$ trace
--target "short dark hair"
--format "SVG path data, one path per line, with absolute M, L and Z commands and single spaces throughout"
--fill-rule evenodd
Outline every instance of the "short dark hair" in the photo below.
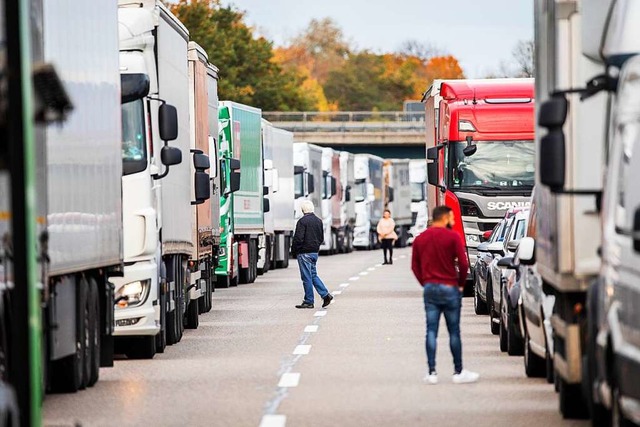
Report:
M 387 213 L 391 214 L 391 211 L 389 209 L 385 209 L 383 213 L 389 212 Z
M 451 212 L 453 212 L 451 208 L 447 206 L 438 206 L 433 209 L 432 217 L 433 221 L 438 221 Z

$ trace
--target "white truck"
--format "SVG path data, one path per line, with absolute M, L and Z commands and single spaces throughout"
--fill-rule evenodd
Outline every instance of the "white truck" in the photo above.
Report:
M 315 213 L 318 217 L 322 217 L 321 203 L 322 199 L 322 148 L 312 144 L 301 142 L 297 142 L 293 144 L 294 162 L 294 184 L 295 206 L 295 218 L 296 222 L 302 215 L 300 208 L 300 203 L 304 200 L 309 200 L 313 202 L 315 209 Z
M 409 165 L 409 172 L 411 191 L 411 206 L 412 220 L 407 243 L 412 244 L 414 239 L 426 230 L 428 222 L 428 210 L 426 192 L 426 162 L 421 159 L 411 159 Z
M 19 263 L 30 263 L 13 257 L 11 224 L 18 214 L 12 204 L 7 170 L 0 170 L 0 317 L 3 380 L 14 383 L 31 381 L 32 392 L 37 389 L 36 384 L 44 384 L 50 392 L 72 392 L 91 386 L 99 379 L 99 366 L 113 366 L 113 287 L 110 283 L 114 274 L 120 274 L 123 264 L 121 193 L 122 166 L 121 147 L 120 86 L 117 38 L 117 5 L 111 2 L 92 3 L 79 0 L 66 0 L 57 2 L 43 2 L 42 9 L 35 7 L 25 21 L 31 23 L 33 62 L 39 64 L 48 63 L 53 65 L 66 93 L 70 102 L 61 105 L 61 119 L 68 107 L 73 107 L 63 124 L 36 128 L 34 150 L 36 174 L 36 198 L 38 233 L 38 279 L 41 291 L 36 303 L 42 310 L 42 359 L 45 378 L 37 378 L 38 371 L 29 368 L 31 377 L 22 377 L 12 368 L 12 360 L 41 356 L 34 350 L 31 355 L 14 353 L 11 340 L 20 324 L 11 322 L 13 316 L 25 317 L 26 313 L 11 313 L 11 297 L 18 287 L 31 286 L 26 283 L 13 283 Z M 0 165 L 6 168 L 11 160 L 9 147 L 0 143 Z M 5 422 L 17 425 L 29 422 L 23 420 L 2 418 Z M 35 395 L 31 403 L 38 406 L 40 397 Z M 49 81 L 46 89 L 55 90 L 56 86 Z M 28 317 L 31 323 L 39 321 L 39 317 Z M 28 334 L 25 324 L 19 333 Z M 4 57 L 7 48 L 5 42 L 2 48 Z M 7 130 L 3 122 L 3 140 Z M 34 426 L 41 420 L 31 419 Z M 7 71 L 3 62 L 3 74 Z M 36 218 L 25 218 L 29 222 Z
M 379 240 L 376 230 L 377 224 L 382 217 L 384 208 L 385 192 L 383 180 L 383 159 L 374 155 L 366 154 L 355 154 L 354 167 L 355 182 L 353 194 L 356 204 L 355 203 L 356 220 L 354 230 L 354 247 L 364 249 L 373 249 L 379 245 Z
M 270 268 L 287 268 L 289 263 L 289 250 L 295 223 L 294 215 L 293 152 L 293 133 L 275 127 L 269 122 L 263 119 L 262 123 L 264 179 L 270 209 L 264 213 L 264 219 L 266 242 L 264 250 L 259 254 L 258 271 L 266 271 Z
M 342 191 L 340 179 L 340 163 L 339 152 L 330 148 L 326 147 L 322 149 L 322 200 L 321 205 L 322 218 L 324 229 L 324 241 L 320 247 L 320 251 L 331 255 L 338 252 L 338 234 L 341 232 L 340 227 L 340 211 L 342 195 Z
M 344 151 L 340 151 L 340 178 L 342 189 L 342 196 L 340 214 L 340 225 L 344 230 L 344 234 L 339 236 L 338 245 L 341 253 L 349 253 L 353 251 L 354 230 L 355 222 L 355 200 L 352 195 L 352 191 L 355 185 L 355 168 L 354 164 L 355 160 L 354 154 Z
M 396 225 L 396 232 L 398 239 L 395 244 L 398 247 L 406 247 L 409 236 L 409 229 L 412 224 L 412 213 L 411 209 L 412 195 L 410 180 L 410 163 L 409 159 L 390 159 L 384 161 L 383 171 L 384 175 L 385 193 L 385 209 L 389 209 Z
M 133 358 L 150 358 L 167 345 L 180 342 L 184 328 L 184 316 L 189 306 L 188 289 L 191 283 L 188 262 L 194 251 L 193 232 L 195 226 L 191 208 L 193 182 L 189 111 L 188 31 L 159 0 L 136 1 L 119 0 L 118 20 L 120 25 L 120 64 L 122 85 L 123 149 L 122 207 L 123 211 L 125 267 L 123 277 L 113 279 L 116 289 L 116 335 L 119 339 L 119 350 Z

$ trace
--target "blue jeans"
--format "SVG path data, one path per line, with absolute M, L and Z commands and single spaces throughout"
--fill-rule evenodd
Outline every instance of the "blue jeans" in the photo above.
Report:
M 324 284 L 317 274 L 316 264 L 318 259 L 318 253 L 306 253 L 297 255 L 297 259 L 304 288 L 304 303 L 314 304 L 314 297 L 313 288 L 315 288 L 319 295 L 324 299 L 329 293 Z
M 436 368 L 436 360 L 437 338 L 440 318 L 443 312 L 450 337 L 450 348 L 453 358 L 455 373 L 462 372 L 462 347 L 460 333 L 461 299 L 462 295 L 457 286 L 453 286 L 433 283 L 427 283 L 424 287 L 424 303 L 426 314 L 426 325 L 427 329 L 426 340 L 426 351 L 428 360 L 429 372 L 435 372 Z

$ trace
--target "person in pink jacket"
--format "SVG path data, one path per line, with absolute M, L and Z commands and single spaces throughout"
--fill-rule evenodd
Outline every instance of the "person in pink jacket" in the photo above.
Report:
M 383 264 L 393 264 L 393 248 L 395 241 L 399 238 L 395 232 L 395 223 L 391 216 L 391 212 L 388 210 L 384 210 L 383 217 L 379 222 L 377 226 L 377 231 L 382 247 L 384 256 L 384 260 Z M 389 256 L 387 259 L 387 252 L 389 252 Z

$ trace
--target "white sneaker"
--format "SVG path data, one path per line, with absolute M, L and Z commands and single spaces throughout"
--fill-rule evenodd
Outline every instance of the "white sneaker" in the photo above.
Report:
M 436 385 L 438 382 L 438 378 L 437 373 L 431 373 L 427 372 L 424 378 L 424 382 L 426 382 L 432 385 Z
M 454 374 L 452 379 L 453 383 L 458 384 L 474 383 L 478 381 L 480 375 L 477 373 L 463 369 L 459 374 Z

